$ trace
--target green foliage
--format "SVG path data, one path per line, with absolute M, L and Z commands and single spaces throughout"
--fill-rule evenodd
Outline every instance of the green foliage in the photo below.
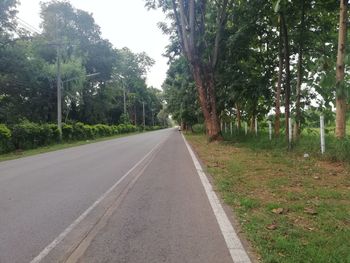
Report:
M 44 146 L 55 144 L 59 142 L 59 131 L 56 124 L 37 124 L 26 120 L 14 125 L 8 127 L 4 124 L 0 124 L 0 153 L 3 153 L 11 151 L 15 149 L 20 150 L 32 149 Z M 103 124 L 90 125 L 79 122 L 71 124 L 62 124 L 62 136 L 64 142 L 68 142 L 94 139 L 112 136 L 119 134 L 122 134 L 142 131 L 142 128 L 131 124 L 127 124 L 113 125 L 111 126 Z M 146 130 L 152 130 L 161 129 L 161 126 L 147 126 Z
M 326 142 L 326 151 L 324 155 L 321 155 L 320 148 L 320 137 L 319 130 L 314 128 L 305 129 L 298 141 L 294 141 L 291 152 L 302 157 L 305 152 L 312 156 L 333 161 L 337 161 L 350 162 L 350 138 L 347 137 L 343 140 L 336 139 L 330 131 L 326 132 L 325 140 Z M 265 129 L 259 130 L 258 135 L 252 134 L 245 135 L 244 131 L 239 131 L 235 130 L 232 135 L 228 133 L 223 135 L 228 142 L 239 144 L 259 152 L 269 150 L 281 153 L 288 148 L 286 141 L 283 137 L 272 138 L 272 140 L 269 140 L 269 135 L 265 126 Z
M 163 85 L 164 95 L 166 102 L 167 100 L 166 110 L 178 124 L 182 124 L 185 126 L 190 126 L 203 120 L 197 96 L 197 92 L 194 83 L 194 81 L 190 73 L 190 69 L 186 62 L 185 57 L 180 57 L 172 62 L 169 69 L 167 73 L 167 77 Z
M 73 125 L 65 124 L 63 124 L 62 127 L 62 134 L 63 140 L 68 141 L 73 140 Z
M 11 132 L 9 128 L 5 125 L 4 124 L 0 124 L 0 153 L 7 152 L 5 151 L 9 150 L 9 142 L 11 138 Z
M 161 91 L 147 86 L 145 76 L 150 67 L 154 64 L 154 60 L 144 53 L 134 53 L 127 48 L 115 49 L 109 41 L 102 38 L 101 31 L 91 13 L 75 8 L 67 1 L 50 1 L 41 4 L 42 33 L 33 35 L 28 32 L 24 33 L 15 23 L 16 6 L 17 0 L 0 1 L 0 122 L 9 125 L 17 124 L 23 119 L 38 123 L 53 123 L 57 121 L 57 103 L 56 92 L 57 56 L 55 43 L 60 42 L 60 50 L 61 74 L 63 87 L 62 96 L 62 114 L 66 123 L 85 123 L 91 125 L 100 123 L 112 125 L 122 123 L 132 123 L 138 126 L 142 121 L 142 103 L 145 102 L 146 120 L 147 125 L 153 125 L 160 124 L 157 115 L 162 108 Z M 84 127 L 78 124 L 74 131 L 67 126 L 62 137 L 72 140 L 83 135 L 87 138 L 93 138 L 100 135 L 97 130 L 88 126 Z M 126 90 L 127 113 L 130 119 L 123 118 L 123 89 Z M 123 83 L 116 77 L 123 76 Z M 18 33 L 12 36 L 13 30 Z
M 11 127 L 12 132 L 12 136 L 11 140 L 13 144 L 16 149 L 30 149 L 45 145 L 47 145 L 58 141 L 59 137 L 58 129 L 54 125 L 50 125 L 46 124 L 45 125 L 41 125 L 27 121 L 23 121 L 22 123 L 16 124 Z
M 96 130 L 98 136 L 100 137 L 109 136 L 113 135 L 113 134 L 115 130 L 115 128 L 114 130 L 111 126 L 100 124 L 98 124 L 93 126 Z M 115 133 L 118 134 L 118 133 L 119 132 Z
M 2 124 L 0 124 L 0 140 L 9 140 L 7 139 L 11 138 L 11 131 L 8 129 L 6 125 Z

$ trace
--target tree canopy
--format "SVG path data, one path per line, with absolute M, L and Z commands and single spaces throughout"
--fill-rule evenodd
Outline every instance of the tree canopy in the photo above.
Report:
M 89 124 L 103 123 L 108 124 L 117 124 L 127 121 L 140 126 L 143 122 L 143 102 L 145 106 L 146 125 L 157 125 L 160 121 L 157 117 L 163 106 L 162 97 L 157 89 L 146 86 L 146 74 L 155 61 L 145 53 L 135 54 L 127 48 L 117 49 L 106 39 L 101 36 L 101 30 L 90 13 L 73 7 L 68 1 L 53 1 L 41 3 L 41 32 L 32 32 L 16 23 L 16 10 L 17 0 L 7 0 L 0 3 L 0 113 L 0 123 L 13 124 L 26 120 L 41 123 L 55 123 L 57 119 L 57 89 L 56 85 L 57 65 L 58 57 L 61 63 L 62 95 L 62 108 L 63 122 L 83 122 Z M 124 90 L 125 90 L 127 116 L 123 116 Z
M 347 110 L 349 83 L 347 72 L 349 56 L 345 52 L 348 46 L 346 40 L 347 32 L 345 28 L 348 21 L 347 11 L 348 1 L 308 1 L 304 0 L 290 1 L 279 0 L 273 1 L 204 1 L 198 0 L 182 1 L 178 0 L 166 1 L 146 1 L 146 5 L 151 8 L 161 8 L 168 16 L 168 23 L 163 22 L 159 24 L 162 31 L 168 35 L 171 42 L 167 49 L 170 67 L 164 86 L 169 113 L 175 116 L 182 116 L 180 121 L 193 123 L 193 116 L 180 115 L 180 111 L 196 113 L 200 110 L 206 119 L 206 107 L 213 107 L 210 98 L 215 98 L 216 113 L 210 111 L 209 118 L 215 113 L 220 120 L 237 121 L 239 127 L 242 120 L 253 126 L 255 118 L 275 121 L 275 135 L 278 137 L 280 129 L 288 136 L 289 116 L 294 124 L 294 135 L 296 139 L 310 117 L 310 110 L 325 114 L 327 121 L 335 123 L 335 108 L 341 97 L 343 111 L 338 113 L 344 117 Z M 338 77 L 343 75 L 336 72 L 337 42 L 344 57 L 344 78 Z M 193 90 L 194 84 L 197 89 L 196 100 L 192 99 L 192 103 L 184 103 L 186 96 L 184 91 Z M 341 128 L 344 132 L 345 127 L 343 118 Z M 340 32 L 344 32 L 342 38 L 337 39 Z M 339 20 L 339 9 L 343 20 Z M 212 88 L 208 83 L 212 82 Z M 176 69 L 176 79 L 174 74 Z

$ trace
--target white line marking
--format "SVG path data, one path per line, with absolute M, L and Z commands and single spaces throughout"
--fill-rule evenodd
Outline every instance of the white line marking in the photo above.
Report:
M 165 141 L 165 138 L 163 141 L 159 143 L 153 148 L 139 161 L 125 174 L 110 188 L 82 214 L 70 225 L 54 240 L 37 255 L 30 263 L 38 263 L 42 261 L 50 252 L 52 250 L 75 228 L 81 221 L 85 219 L 88 215 L 96 206 L 100 204 L 102 200 L 106 198 L 108 194 L 112 192 L 134 169 L 138 166 L 153 152 L 154 152 L 157 147 Z
M 182 135 L 183 139 L 191 156 L 196 169 L 206 193 L 213 211 L 218 223 L 225 240 L 228 249 L 231 255 L 233 262 L 238 263 L 252 263 L 238 236 L 235 231 L 224 210 L 217 196 L 203 170 L 197 158 L 185 138 L 183 134 Z

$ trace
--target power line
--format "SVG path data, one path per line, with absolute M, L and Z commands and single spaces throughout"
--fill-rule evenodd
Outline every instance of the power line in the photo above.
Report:
M 41 31 L 34 26 L 33 26 L 19 17 L 17 16 L 16 15 L 17 21 L 24 29 L 25 29 L 33 33 L 41 34 Z

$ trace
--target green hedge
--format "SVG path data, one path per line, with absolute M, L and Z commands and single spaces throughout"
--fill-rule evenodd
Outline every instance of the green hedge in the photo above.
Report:
M 59 142 L 59 132 L 56 124 L 39 124 L 26 121 L 10 126 L 0 124 L 0 153 L 8 152 L 16 149 L 18 150 L 31 149 L 57 143 Z M 62 140 L 68 142 L 70 141 L 85 140 L 111 136 L 119 134 L 141 131 L 143 129 L 130 124 L 111 125 L 113 126 L 101 124 L 93 125 L 89 125 L 79 122 L 72 124 L 62 124 Z
M 13 145 L 15 149 L 30 149 L 45 145 L 56 143 L 59 141 L 59 133 L 57 125 L 51 124 L 43 124 L 41 125 L 34 123 L 26 121 L 9 127 L 11 130 L 11 136 L 10 141 Z
M 0 153 L 2 153 L 6 152 L 10 150 L 10 145 L 11 134 L 12 134 L 10 129 L 4 125 L 2 124 L 0 124 Z

